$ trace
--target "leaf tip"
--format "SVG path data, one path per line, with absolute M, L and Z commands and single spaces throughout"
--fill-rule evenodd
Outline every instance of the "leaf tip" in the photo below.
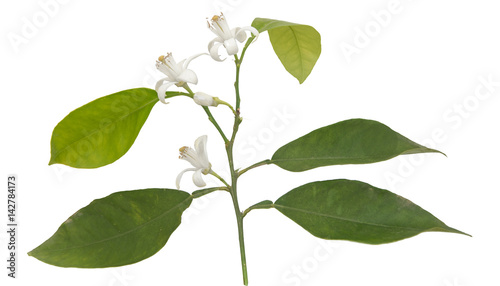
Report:
M 469 234 L 461 231 L 457 229 L 447 226 L 444 228 L 440 228 L 436 231 L 442 231 L 452 233 L 464 235 L 470 237 L 472 237 L 473 236 Z
M 440 151 L 436 149 L 430 149 L 432 152 L 439 153 L 445 156 L 446 157 L 448 157 L 445 153 Z
M 455 233 L 464 235 L 469 237 L 473 237 L 473 236 L 467 233 L 460 231 L 456 229 L 453 229 Z

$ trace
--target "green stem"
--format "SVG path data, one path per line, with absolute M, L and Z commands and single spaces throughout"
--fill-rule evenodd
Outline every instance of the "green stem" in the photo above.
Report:
M 240 252 L 242 268 L 243 280 L 244 286 L 248 285 L 248 277 L 247 270 L 245 249 L 243 229 L 243 215 L 240 209 L 237 196 L 237 173 L 234 168 L 233 153 L 234 136 L 237 130 L 240 120 L 235 120 L 235 126 L 233 136 L 226 149 L 229 162 L 230 169 L 231 175 L 231 183 L 230 192 L 232 199 L 236 217 L 237 222 Z
M 228 188 L 226 187 L 213 187 L 215 188 L 211 188 L 201 189 L 193 192 L 191 196 L 194 198 L 198 198 L 213 192 L 216 191 L 220 190 L 224 191 L 228 191 Z
M 235 54 L 236 76 L 235 83 L 234 83 L 236 99 L 236 110 L 232 136 L 227 145 L 226 149 L 231 173 L 231 186 L 230 191 L 232 198 L 237 222 L 240 251 L 243 280 L 244 286 L 248 285 L 248 276 L 247 269 L 245 248 L 243 228 L 243 218 L 244 216 L 240 209 L 237 196 L 237 187 L 238 171 L 234 169 L 233 149 L 235 138 L 242 120 L 240 116 L 240 105 L 241 103 L 239 87 L 240 69 L 246 50 L 253 40 L 253 37 L 248 40 L 243 49 L 240 58 Z
M 166 99 L 172 98 L 178 96 L 186 96 L 192 98 L 193 96 L 193 94 L 180 92 L 167 92 L 165 98 Z
M 190 88 L 186 82 L 182 87 L 187 91 L 188 91 L 188 92 L 191 97 L 194 96 L 194 93 Z
M 246 53 L 246 51 L 249 46 L 253 41 L 255 37 L 256 36 L 251 36 L 247 41 L 244 47 L 239 59 L 237 55 L 234 55 L 236 67 L 236 78 L 234 86 L 235 86 L 236 98 L 236 110 L 237 114 L 236 117 L 239 117 L 240 111 L 240 106 L 241 102 L 239 90 L 239 85 L 240 67 Z
M 230 185 L 220 176 L 218 174 L 212 170 L 210 172 L 211 176 L 212 175 L 218 179 L 228 188 L 230 188 Z
M 212 122 L 212 123 L 218 131 L 223 139 L 227 147 L 227 145 L 229 141 L 221 128 L 215 119 L 207 106 L 202 106 L 202 107 L 208 116 L 210 122 Z
M 254 168 L 265 165 L 272 164 L 272 160 L 268 159 L 267 159 L 260 162 L 254 164 L 238 172 L 238 176 L 240 176 L 246 172 Z
M 253 41 L 254 37 L 251 37 L 244 46 L 240 58 L 235 54 L 236 73 L 236 77 L 234 85 L 236 97 L 236 105 L 234 110 L 231 105 L 224 102 L 223 104 L 229 106 L 233 112 L 235 116 L 233 127 L 233 132 L 231 138 L 228 140 L 224 133 L 211 113 L 208 107 L 203 107 L 209 118 L 209 119 L 219 132 L 225 143 L 226 151 L 228 159 L 231 176 L 231 185 L 227 184 L 222 178 L 215 173 L 210 173 L 220 179 L 227 187 L 231 195 L 236 217 L 238 230 L 239 243 L 243 277 L 243 282 L 245 286 L 248 286 L 248 279 L 245 248 L 243 229 L 243 218 L 244 216 L 239 206 L 237 195 L 237 180 L 239 175 L 238 171 L 234 169 L 233 149 L 235 138 L 242 120 L 240 116 L 240 105 L 241 101 L 240 96 L 239 87 L 240 67 L 246 51 L 248 47 Z M 194 94 L 186 84 L 184 88 L 188 91 L 190 95 Z
M 227 138 L 217 121 L 215 119 L 207 106 L 202 106 L 202 107 L 208 116 L 209 120 L 216 128 L 220 134 L 223 139 L 225 144 L 227 145 L 229 140 Z M 194 94 L 194 93 L 187 84 L 184 84 L 183 87 L 186 91 L 188 91 L 191 96 L 195 95 Z
M 219 99 L 220 98 L 215 97 L 214 99 L 218 104 L 223 105 L 224 105 L 230 108 L 234 115 L 237 116 L 237 114 L 235 110 L 232 105 L 231 105 L 228 103 L 224 101 Z
M 231 186 L 230 191 L 232 198 L 237 222 L 240 252 L 243 280 L 244 286 L 248 285 L 248 276 L 247 269 L 245 248 L 243 228 L 243 214 L 240 209 L 237 196 L 237 186 L 238 172 L 234 169 L 233 149 L 235 138 L 242 120 L 240 116 L 240 105 L 239 80 L 241 63 L 245 52 L 243 51 L 240 60 L 237 55 L 235 55 L 236 73 L 236 77 L 234 85 L 236 97 L 236 112 L 233 127 L 233 132 L 230 140 L 227 145 L 226 150 L 228 158 L 231 175 Z
M 240 107 L 241 101 L 239 91 L 239 79 L 241 63 L 243 58 L 243 54 L 242 52 L 242 57 L 240 60 L 237 55 L 234 55 L 235 59 L 236 69 L 236 79 L 234 84 L 236 96 L 236 111 L 237 113 L 235 117 L 238 117 L 240 112 Z
M 274 207 L 274 203 L 273 202 L 269 200 L 266 200 L 251 206 L 252 207 L 247 208 L 242 214 L 244 218 L 250 211 L 251 211 L 255 209 L 269 209 Z

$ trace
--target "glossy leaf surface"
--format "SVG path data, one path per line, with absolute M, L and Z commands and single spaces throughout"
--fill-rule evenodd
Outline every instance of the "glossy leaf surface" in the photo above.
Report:
M 123 91 L 99 98 L 69 113 L 54 129 L 51 140 L 51 158 L 49 165 L 58 163 L 77 168 L 98 168 L 114 162 L 126 153 L 133 144 L 147 118 L 151 110 L 158 100 L 156 91 L 145 88 L 137 88 Z
M 393 242 L 414 236 L 423 232 L 436 231 L 466 234 L 449 227 L 431 214 L 409 200 L 385 190 L 377 188 L 363 182 L 347 180 L 330 180 L 332 181 L 313 182 L 294 189 L 281 197 L 275 202 L 274 207 L 286 216 L 291 219 L 313 235 L 325 239 L 347 240 L 369 244 L 380 244 Z
M 101 199 L 97 199 L 68 218 L 59 228 L 53 236 L 28 254 L 48 264 L 64 267 L 95 268 L 111 267 L 131 264 L 146 259 L 160 250 L 180 223 L 183 211 L 190 205 L 192 198 L 188 193 L 182 191 L 167 189 L 146 189 L 130 191 L 118 192 Z
M 349 164 L 364 164 L 378 162 L 390 159 L 399 155 L 432 152 L 439 152 L 439 151 L 425 147 L 414 142 L 394 131 L 385 125 L 376 121 L 361 119 L 351 119 L 317 129 L 283 146 L 276 151 L 272 157 L 271 162 L 286 170 L 298 172 L 323 166 Z

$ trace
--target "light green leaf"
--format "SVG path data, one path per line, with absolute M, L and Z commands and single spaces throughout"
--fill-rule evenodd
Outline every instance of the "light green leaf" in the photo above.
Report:
M 385 125 L 376 121 L 361 119 L 351 119 L 320 128 L 281 147 L 274 154 L 270 162 L 275 164 L 284 169 L 297 172 L 311 169 L 323 166 L 349 164 L 364 164 L 382 161 L 390 159 L 399 155 L 432 152 L 440 152 L 436 150 L 425 147 L 414 142 L 394 131 Z
M 28 254 L 48 264 L 62 267 L 99 268 L 120 266 L 135 263 L 153 255 L 163 247 L 173 232 L 180 225 L 182 212 L 190 205 L 192 198 L 188 193 L 182 191 L 166 189 L 146 189 L 130 191 L 118 192 L 104 198 L 95 200 L 75 213 L 62 224 L 53 236 Z
M 311 26 L 270 19 L 260 18 L 256 18 L 251 25 L 261 32 L 268 31 L 271 43 L 276 54 L 282 63 L 286 70 L 302 83 L 304 82 L 311 72 L 321 53 L 321 35 Z
M 49 165 L 58 163 L 77 168 L 98 168 L 114 162 L 126 153 L 134 142 L 154 105 L 159 101 L 155 90 L 144 88 L 138 88 L 123 91 L 99 98 L 69 113 L 54 129 L 51 141 L 51 158 Z
M 299 24 L 278 20 L 263 18 L 255 18 L 251 25 L 255 28 L 261 33 L 270 30 L 281 27 L 290 26 L 301 25 Z
M 380 189 L 359 181 L 341 180 L 333 180 L 329 181 L 314 182 L 296 188 L 284 195 L 275 202 L 274 207 L 286 216 L 291 219 L 313 235 L 325 239 L 331 239 L 346 240 L 370 244 L 380 244 L 393 242 L 414 236 L 421 233 L 434 231 L 467 234 L 449 227 L 431 214 L 410 201 L 386 190 Z

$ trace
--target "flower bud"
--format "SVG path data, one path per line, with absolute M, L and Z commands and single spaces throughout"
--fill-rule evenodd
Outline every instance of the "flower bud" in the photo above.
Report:
M 214 106 L 214 107 L 218 106 L 219 103 L 211 96 L 205 93 L 201 92 L 196 92 L 193 97 L 194 101 L 199 105 L 206 106 Z

